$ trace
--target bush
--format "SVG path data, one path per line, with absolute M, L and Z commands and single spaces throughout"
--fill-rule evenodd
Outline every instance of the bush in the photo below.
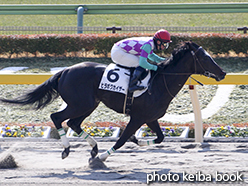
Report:
M 4 35 L 0 36 L 0 55 L 6 55 L 10 58 L 14 54 L 18 55 L 24 53 L 28 54 L 29 53 L 34 54 L 36 57 L 38 52 L 45 55 L 65 55 L 68 53 L 75 53 L 85 51 L 92 51 L 96 54 L 104 55 L 106 58 L 114 43 L 122 39 L 130 37 L 134 37 L 147 36 L 152 37 L 152 34 L 129 33 L 130 34 L 71 34 L 73 35 L 65 34 L 49 34 L 27 35 Z M 165 51 L 165 54 L 170 54 L 175 47 L 181 42 L 190 40 L 200 45 L 205 49 L 215 54 L 228 54 L 230 50 L 238 54 L 241 53 L 248 54 L 248 35 L 244 34 L 226 34 L 206 33 L 208 34 L 200 33 L 180 33 L 178 34 L 172 34 L 171 36 L 172 42 L 168 50 Z

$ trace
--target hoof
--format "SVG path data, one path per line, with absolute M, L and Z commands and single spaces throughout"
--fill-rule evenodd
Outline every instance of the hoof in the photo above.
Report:
M 94 159 L 98 153 L 98 148 L 96 144 L 92 149 L 91 154 L 91 158 Z
M 97 157 L 99 160 L 103 162 L 107 160 L 105 159 L 107 159 L 109 155 L 107 153 L 103 153 L 101 154 Z
M 92 169 L 105 169 L 108 167 L 98 158 L 100 157 L 95 157 L 97 158 L 90 158 L 89 161 L 89 168 Z
M 70 151 L 70 146 L 66 148 L 65 148 L 63 152 L 62 153 L 62 159 L 64 159 L 69 155 Z
M 130 141 L 136 144 L 138 144 L 138 141 L 134 135 L 132 135 L 129 139 Z

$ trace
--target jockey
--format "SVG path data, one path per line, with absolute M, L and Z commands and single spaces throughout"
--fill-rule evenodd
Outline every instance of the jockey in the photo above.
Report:
M 158 63 L 166 59 L 155 55 L 154 51 L 159 50 L 163 50 L 168 48 L 170 42 L 172 42 L 168 31 L 161 29 L 155 33 L 153 37 L 134 37 L 125 39 L 115 43 L 111 50 L 111 59 L 117 64 L 128 67 L 136 67 L 131 78 L 129 86 L 129 92 L 133 92 L 137 90 L 141 90 L 145 88 L 144 86 L 138 86 L 137 84 L 140 79 L 142 74 L 147 70 L 145 69 L 157 71 L 158 67 L 157 65 L 153 65 L 146 60 L 148 59 L 152 61 Z

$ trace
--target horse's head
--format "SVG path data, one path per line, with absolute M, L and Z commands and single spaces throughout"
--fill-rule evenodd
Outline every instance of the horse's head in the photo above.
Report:
M 191 51 L 192 57 L 194 61 L 194 74 L 200 74 L 216 79 L 216 81 L 219 81 L 225 78 L 226 72 L 222 70 L 222 69 L 204 49 L 193 42 L 185 42 L 186 46 L 187 44 L 190 51 Z

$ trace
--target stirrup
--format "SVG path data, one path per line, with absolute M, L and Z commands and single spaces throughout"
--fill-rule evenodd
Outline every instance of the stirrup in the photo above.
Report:
M 132 93 L 137 90 L 142 90 L 146 88 L 145 86 L 140 86 L 134 85 L 136 86 L 129 87 L 129 92 Z

